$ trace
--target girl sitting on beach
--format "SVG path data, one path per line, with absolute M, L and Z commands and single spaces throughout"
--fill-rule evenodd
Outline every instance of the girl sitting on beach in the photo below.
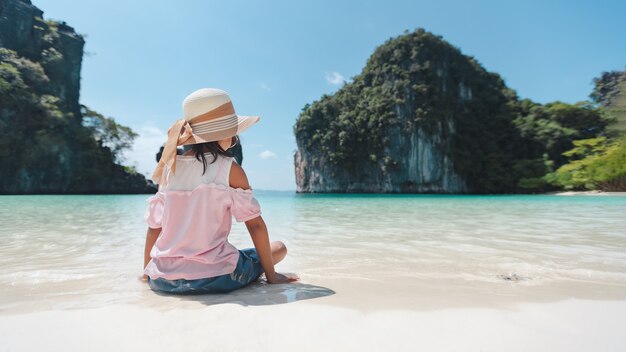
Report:
M 264 272 L 268 283 L 285 283 L 299 279 L 294 275 L 285 275 L 275 272 L 274 266 L 284 258 L 287 252 L 285 245 L 279 241 L 270 243 L 266 226 L 262 218 L 259 204 L 250 188 L 245 172 L 227 151 L 239 141 L 237 135 L 259 121 L 259 116 L 237 116 L 227 92 L 217 89 L 205 88 L 190 94 L 183 102 L 184 118 L 176 121 L 168 131 L 168 139 L 152 178 L 159 186 L 158 192 L 147 200 L 149 204 L 145 216 L 148 227 L 145 249 L 144 276 L 152 290 L 173 293 L 207 293 L 228 292 L 242 287 L 255 280 Z M 232 216 L 239 222 L 245 222 L 255 248 L 239 250 L 228 242 Z M 192 149 L 181 155 L 176 155 L 178 145 L 191 145 Z

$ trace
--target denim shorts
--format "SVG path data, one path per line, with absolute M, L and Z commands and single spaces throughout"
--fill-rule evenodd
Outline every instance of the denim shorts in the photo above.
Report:
M 226 293 L 240 288 L 258 279 L 263 271 L 258 255 L 255 248 L 239 249 L 239 259 L 235 270 L 231 273 L 215 277 L 190 280 L 182 279 L 178 279 L 170 280 L 162 278 L 158 278 L 154 279 L 148 278 L 148 284 L 152 290 L 157 291 L 174 294 L 194 294 L 217 293 Z

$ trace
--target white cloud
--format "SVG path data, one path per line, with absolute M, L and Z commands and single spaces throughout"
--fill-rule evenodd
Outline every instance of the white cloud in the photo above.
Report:
M 337 85 L 341 84 L 346 81 L 344 76 L 339 73 L 335 71 L 334 71 L 330 73 L 326 72 L 326 79 L 329 84 L 333 85 Z
M 274 158 L 277 158 L 277 155 L 273 152 L 269 150 L 266 150 L 262 152 L 258 155 L 263 159 Z
M 272 91 L 272 90 L 267 84 L 263 83 L 261 83 L 260 86 L 261 89 L 268 92 Z
M 124 155 L 127 161 L 125 164 L 134 165 L 137 169 L 137 171 L 149 177 L 152 173 L 156 164 L 156 154 L 167 138 L 167 133 L 154 126 L 148 125 L 144 125 L 139 127 L 133 126 L 132 128 L 138 135 L 134 141 L 132 149 L 125 152 Z

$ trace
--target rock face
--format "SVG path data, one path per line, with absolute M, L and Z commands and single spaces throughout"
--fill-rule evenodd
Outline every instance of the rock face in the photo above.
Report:
M 374 52 L 362 73 L 346 84 L 332 96 L 324 95 L 320 100 L 304 107 L 294 127 L 298 149 L 295 154 L 295 165 L 297 192 L 452 193 L 484 192 L 480 178 L 489 150 L 498 148 L 504 136 L 495 136 L 489 131 L 502 130 L 509 131 L 513 128 L 507 106 L 509 99 L 506 87 L 497 75 L 487 72 L 473 59 L 464 55 L 441 38 L 421 29 L 387 41 Z
M 0 0 L 0 177 L 3 181 L 0 185 L 0 194 L 59 193 L 145 193 L 154 192 L 156 188 L 140 174 L 117 163 L 115 154 L 109 147 L 94 139 L 92 132 L 83 125 L 83 110 L 79 102 L 81 65 L 85 40 L 64 22 L 47 21 L 43 19 L 43 12 L 27 0 Z
M 455 173 L 450 157 L 444 152 L 447 141 L 443 139 L 441 129 L 433 134 L 428 133 L 421 129 L 417 129 L 407 134 L 394 130 L 390 131 L 388 152 L 404 156 L 398 160 L 397 168 L 387 173 L 382 169 L 364 170 L 365 178 L 355 178 L 353 174 L 330 163 L 320 156 L 300 148 L 295 152 L 295 163 L 297 192 L 306 193 L 357 193 L 361 192 L 372 193 L 462 193 L 467 192 L 467 186 L 461 177 Z M 448 128 L 452 129 L 454 125 L 450 124 Z
M 80 76 L 83 53 L 84 41 L 83 37 L 75 32 L 73 28 L 64 23 L 49 22 L 43 21 L 43 11 L 32 5 L 30 0 L 0 0 L 0 47 L 13 50 L 23 57 L 35 62 L 41 62 L 51 83 L 52 94 L 60 98 L 60 108 L 64 111 L 72 112 L 76 117 L 80 116 L 79 94 L 80 90 Z M 48 38 L 54 33 L 55 38 Z

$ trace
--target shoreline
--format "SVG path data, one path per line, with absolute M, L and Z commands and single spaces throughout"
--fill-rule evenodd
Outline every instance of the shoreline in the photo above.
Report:
M 562 191 L 545 193 L 546 195 L 567 196 L 626 196 L 626 192 L 608 192 L 597 190 L 593 190 L 591 191 Z
M 576 196 L 580 195 L 587 196 L 626 196 L 626 191 L 609 192 L 600 190 L 578 191 L 556 191 L 540 193 L 456 193 L 434 192 L 300 192 L 296 190 L 282 190 L 260 189 L 255 189 L 255 192 L 262 193 L 280 193 L 300 196 L 313 195 L 362 195 L 366 196 L 371 195 L 415 195 L 434 196 L 438 195 L 445 196 L 487 196 L 544 195 L 571 196 Z M 51 193 L 0 193 L 0 197 L 3 196 L 110 196 L 133 195 L 144 195 L 148 196 L 154 194 L 154 192 L 135 193 L 131 192 L 105 193 Z

